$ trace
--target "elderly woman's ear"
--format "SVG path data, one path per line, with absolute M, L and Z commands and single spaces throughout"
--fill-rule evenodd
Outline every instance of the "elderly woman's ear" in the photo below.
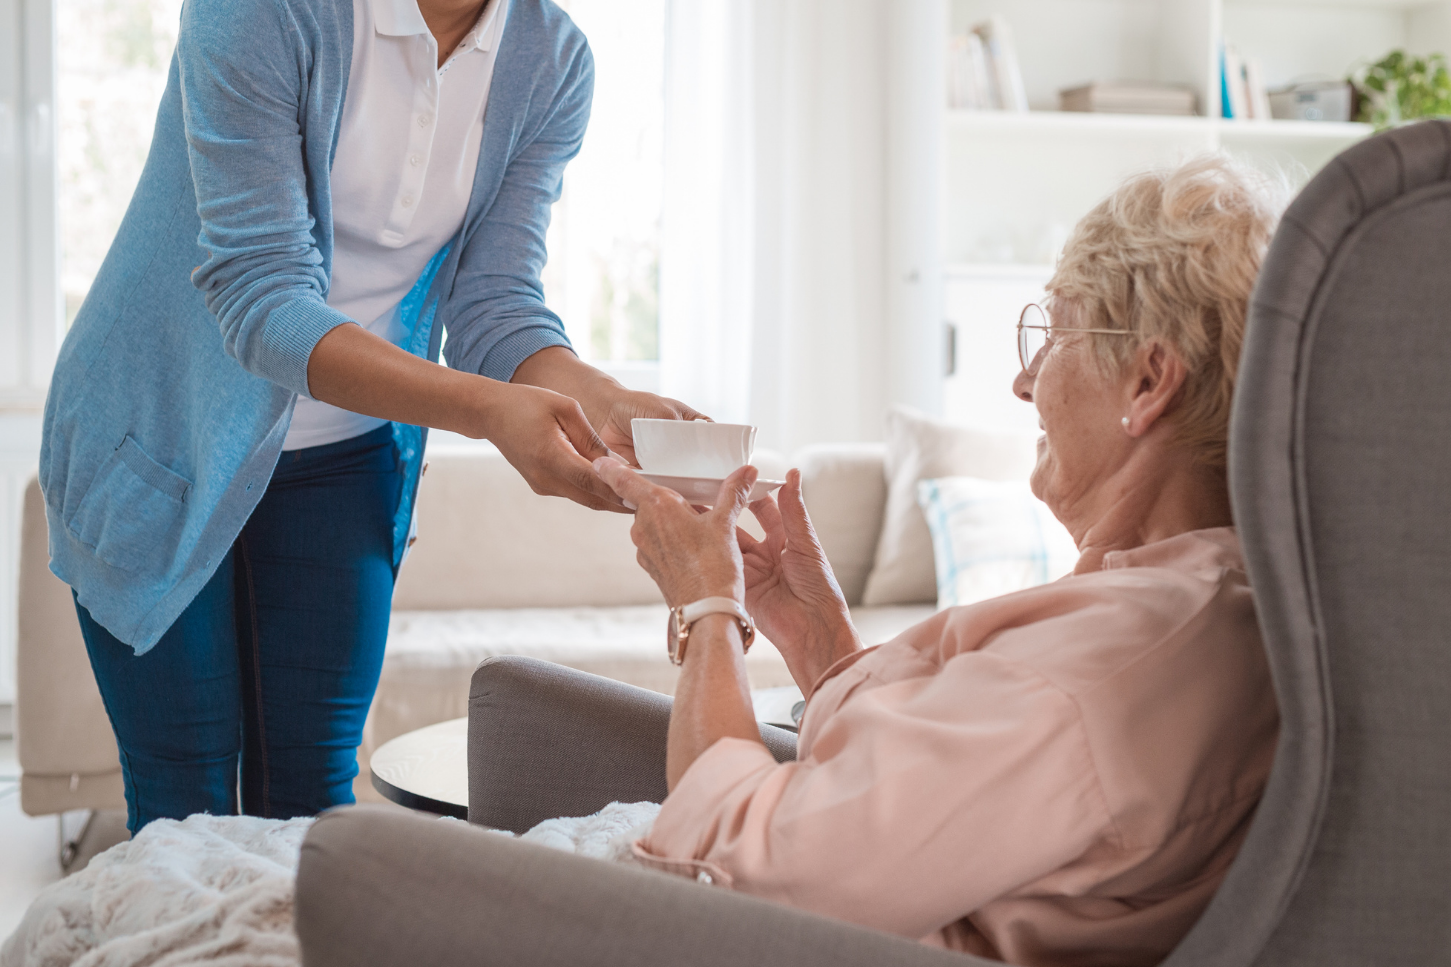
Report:
M 1121 422 L 1124 430 L 1132 437 L 1140 437 L 1156 426 L 1182 390 L 1188 374 L 1187 368 L 1176 352 L 1157 340 L 1150 340 L 1135 353 L 1127 368 L 1124 381 L 1125 412 Z

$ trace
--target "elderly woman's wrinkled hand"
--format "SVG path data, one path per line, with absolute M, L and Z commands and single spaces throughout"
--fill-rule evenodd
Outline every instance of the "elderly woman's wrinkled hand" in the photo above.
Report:
M 800 470 L 792 469 L 777 498 L 766 497 L 749 505 L 766 534 L 759 542 L 738 527 L 736 531 L 744 565 L 747 608 L 763 634 L 773 642 L 786 659 L 798 681 L 814 682 L 831 664 L 861 647 L 851 622 L 849 610 L 806 511 L 802 495 Z
M 741 553 L 734 538 L 738 516 L 744 510 L 758 474 L 754 467 L 742 467 L 723 480 L 714 509 L 697 509 L 671 489 L 654 485 L 616 458 L 604 457 L 594 462 L 600 476 L 636 513 L 631 535 L 637 549 L 637 560 L 656 582 L 669 604 L 678 607 L 707 597 L 720 596 L 744 602 L 745 589 Z

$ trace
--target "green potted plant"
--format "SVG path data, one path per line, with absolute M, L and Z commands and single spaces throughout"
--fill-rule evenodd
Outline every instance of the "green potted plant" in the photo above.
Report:
M 1373 124 L 1379 130 L 1418 118 L 1451 115 L 1451 77 L 1445 56 L 1439 53 L 1414 57 L 1401 50 L 1394 50 L 1377 62 L 1360 68 L 1349 79 L 1357 95 L 1357 120 Z

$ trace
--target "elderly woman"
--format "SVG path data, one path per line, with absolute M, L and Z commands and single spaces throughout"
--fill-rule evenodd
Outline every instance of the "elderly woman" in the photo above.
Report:
M 1228 499 L 1226 472 L 1227 421 L 1250 291 L 1278 214 L 1260 177 L 1213 157 L 1132 179 L 1079 223 L 1050 282 L 1046 329 L 1012 386 L 1016 395 L 1037 408 L 1042 429 L 1031 487 L 1071 532 L 1082 554 L 1073 574 L 1054 583 L 945 611 L 878 648 L 863 648 L 808 518 L 794 470 L 778 497 L 750 505 L 766 534 L 757 542 L 735 527 L 756 472 L 744 467 L 725 482 L 714 510 L 702 513 L 608 457 L 595 464 L 605 481 L 639 510 L 633 532 L 641 560 L 673 606 L 724 598 L 686 611 L 683 663 L 670 725 L 667 772 L 671 793 L 637 854 L 652 866 L 930 943 L 1023 964 L 1152 964 L 1162 959 L 1200 915 L 1237 852 L 1266 780 L 1277 738 L 1277 710 Z M 777 764 L 758 738 L 742 658 L 751 620 L 776 644 L 808 699 L 795 763 Z

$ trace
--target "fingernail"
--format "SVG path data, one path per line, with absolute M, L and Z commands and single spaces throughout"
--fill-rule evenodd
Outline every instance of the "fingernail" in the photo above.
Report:
M 604 465 L 609 458 L 608 456 L 603 456 L 594 460 L 592 465 L 597 472 L 601 471 Z

